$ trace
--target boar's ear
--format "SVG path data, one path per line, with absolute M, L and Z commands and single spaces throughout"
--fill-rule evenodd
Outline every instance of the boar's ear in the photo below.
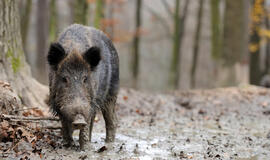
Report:
M 92 71 L 94 70 L 99 63 L 101 59 L 100 49 L 99 48 L 94 46 L 95 47 L 92 47 L 85 52 L 83 56 L 85 60 L 89 63 Z
M 47 56 L 47 60 L 50 66 L 55 70 L 57 70 L 57 65 L 58 65 L 60 61 L 64 59 L 66 55 L 64 50 L 62 46 L 58 43 L 52 43 L 50 46 L 50 48 Z

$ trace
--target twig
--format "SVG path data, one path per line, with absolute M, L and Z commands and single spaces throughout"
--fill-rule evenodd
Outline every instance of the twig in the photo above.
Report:
M 10 119 L 10 118 L 6 118 L 6 120 L 8 120 L 13 122 L 28 122 L 28 123 L 40 123 L 40 120 Z M 4 118 L 5 119 L 5 118 Z
M 167 1 L 168 0 L 162 0 L 161 3 L 162 1 L 163 5 L 170 16 L 171 17 L 173 18 L 174 17 L 174 13 L 172 11 L 170 6 Z
M 16 112 L 28 110 L 35 109 L 40 109 L 37 107 L 32 107 L 30 108 L 21 109 L 15 110 L 13 111 Z
M 27 117 L 19 116 L 9 115 L 1 114 L 1 118 L 6 119 L 12 119 L 27 120 L 46 120 L 55 121 L 59 121 L 59 118 L 51 117 Z
M 1 152 L 0 152 L 0 157 L 4 158 L 8 157 L 8 154 L 14 154 L 10 152 L 9 153 Z
M 62 129 L 62 127 L 60 126 L 49 126 L 45 127 L 42 127 L 42 129 L 52 129 L 53 130 Z
M 147 6 L 146 5 L 146 9 L 156 18 L 157 18 L 157 21 L 158 19 L 160 23 L 164 28 L 164 29 L 171 38 L 172 35 L 170 31 L 170 27 L 165 18 L 164 18 L 154 10 L 151 8 Z
M 18 142 L 12 147 L 11 147 L 6 151 L 3 153 L 8 153 L 14 149 L 14 148 L 18 146 L 18 144 L 22 142 L 23 141 L 25 140 L 21 139 L 20 138 L 19 142 Z

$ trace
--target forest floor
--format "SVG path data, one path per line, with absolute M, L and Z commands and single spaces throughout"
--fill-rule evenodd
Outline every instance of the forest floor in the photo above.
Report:
M 72 160 L 79 159 L 183 159 L 216 159 L 229 160 L 233 159 L 238 160 L 268 160 L 270 156 L 270 90 L 258 87 L 250 86 L 239 86 L 241 87 L 224 88 L 208 90 L 200 90 L 176 92 L 157 94 L 136 91 L 131 89 L 121 89 L 118 97 L 117 108 L 119 123 L 115 142 L 110 144 L 104 143 L 105 131 L 104 121 L 100 113 L 95 120 L 92 142 L 88 143 L 86 151 L 80 151 L 71 148 L 69 149 L 63 148 L 61 142 L 60 130 L 45 130 L 39 133 L 39 141 L 34 141 L 34 144 L 22 143 L 18 144 L 16 148 L 29 149 L 28 153 L 20 151 L 16 154 L 9 149 L 1 156 L 9 159 L 21 157 L 33 159 L 41 158 L 44 159 L 68 159 Z M 78 131 L 72 135 L 78 144 Z M 2 142 L 0 147 L 5 148 L 7 144 Z

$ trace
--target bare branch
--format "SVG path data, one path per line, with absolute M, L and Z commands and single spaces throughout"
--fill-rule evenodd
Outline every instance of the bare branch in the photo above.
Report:
M 187 15 L 187 14 L 190 1 L 191 0 L 186 0 L 184 6 L 184 8 L 182 16 L 180 18 L 181 24 L 182 22 L 183 21 L 184 21 L 184 23 Z
M 49 126 L 45 127 L 42 127 L 42 129 L 50 129 L 55 130 L 62 129 L 62 127 L 60 126 Z
M 170 27 L 165 18 L 164 18 L 160 15 L 154 10 L 151 8 L 147 6 L 144 7 L 154 16 L 154 17 L 158 19 L 160 23 L 164 28 L 168 35 L 171 37 L 172 35 L 170 31 Z
M 173 11 L 172 11 L 170 6 L 167 1 L 168 0 L 163 0 L 160 2 L 162 2 L 167 12 L 170 16 L 171 17 L 172 17 L 173 19 L 174 15 Z
M 9 115 L 1 114 L 0 118 L 8 120 L 11 119 L 19 120 L 17 119 L 22 120 L 31 120 L 29 121 L 34 120 L 46 120 L 55 121 L 59 121 L 59 118 L 51 117 L 27 117 L 19 116 Z
M 180 30 L 179 34 L 181 35 L 179 35 L 181 38 L 180 37 L 181 41 L 180 39 L 181 42 L 179 43 L 182 43 L 182 39 L 184 34 L 185 21 L 187 16 L 189 4 L 190 0 L 186 0 L 184 6 L 183 14 L 182 15 L 179 19 L 180 23 Z
M 28 110 L 35 109 L 39 109 L 39 107 L 32 107 L 30 108 L 21 109 L 15 110 L 13 111 L 16 112 Z

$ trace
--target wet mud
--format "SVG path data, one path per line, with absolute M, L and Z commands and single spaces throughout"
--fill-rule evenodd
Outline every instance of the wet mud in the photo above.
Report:
M 238 160 L 266 160 L 270 159 L 270 90 L 251 86 L 241 86 L 237 88 L 224 88 L 209 90 L 202 90 L 175 92 L 156 94 L 141 92 L 129 89 L 121 89 L 117 103 L 117 111 L 119 124 L 115 142 L 109 144 L 104 142 L 105 136 L 105 128 L 104 121 L 100 113 L 95 120 L 92 141 L 86 145 L 86 151 L 80 151 L 76 148 L 65 148 L 61 146 L 60 130 L 54 130 L 55 134 L 59 136 L 57 143 L 54 147 L 44 145 L 41 152 L 43 159 L 65 159 L 69 160 L 82 159 L 185 159 L 215 159 L 229 160 L 233 159 Z M 73 136 L 78 146 L 78 132 L 74 132 Z M 30 159 L 38 158 L 35 155 L 29 155 Z

